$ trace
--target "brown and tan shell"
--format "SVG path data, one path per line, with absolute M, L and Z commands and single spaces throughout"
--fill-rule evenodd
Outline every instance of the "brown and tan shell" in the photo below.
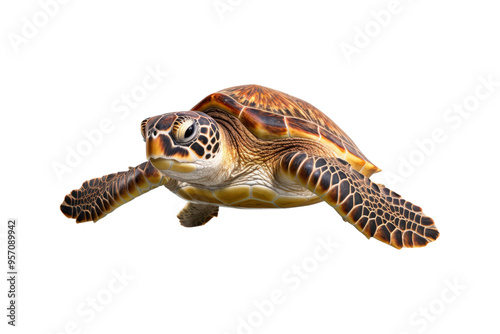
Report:
M 342 129 L 322 112 L 307 102 L 279 91 L 258 85 L 243 85 L 224 89 L 216 93 L 211 94 L 191 109 L 204 112 L 215 108 L 236 116 L 256 137 L 263 139 L 273 139 L 286 137 L 299 138 L 308 138 L 322 143 L 333 149 L 338 156 L 348 162 L 359 172 L 368 177 L 381 170 L 371 163 Z

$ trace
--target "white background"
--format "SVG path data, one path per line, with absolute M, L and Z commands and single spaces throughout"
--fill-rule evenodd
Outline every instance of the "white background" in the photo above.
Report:
M 19 218 L 19 294 L 18 327 L 14 330 L 6 325 L 7 281 L 0 283 L 2 333 L 368 333 L 497 333 L 500 291 L 498 267 L 498 165 L 500 86 L 492 87 L 489 96 L 479 101 L 474 95 L 477 89 L 484 94 L 479 77 L 500 82 L 499 8 L 490 1 L 402 1 L 383 28 L 372 15 L 390 7 L 389 1 L 306 1 L 221 0 L 231 8 L 219 15 L 212 0 L 188 1 L 68 1 L 44 23 L 39 1 L 2 2 L 0 6 L 1 37 L 0 86 L 2 176 L 1 209 L 1 268 L 5 268 L 5 223 L 10 216 Z M 434 218 L 442 236 L 424 249 L 397 250 L 375 240 L 367 240 L 326 204 L 283 210 L 241 210 L 222 208 L 218 217 L 203 227 L 187 229 L 179 225 L 176 215 L 185 203 L 163 188 L 144 195 L 96 223 L 75 224 L 58 211 L 64 195 L 88 179 L 135 166 L 145 160 L 144 144 L 139 131 L 140 122 L 148 116 L 189 109 L 205 96 L 228 86 L 255 83 L 284 91 L 314 104 L 342 127 L 370 159 L 384 170 L 372 179 L 390 186 Z M 67 153 L 87 139 L 82 132 L 97 129 L 103 119 L 111 119 L 114 128 L 59 180 L 53 168 L 55 163 L 66 164 Z M 169 73 L 126 117 L 115 108 L 122 95 L 138 89 L 150 67 Z M 338 242 L 339 247 L 319 261 L 312 256 L 321 243 L 317 240 Z M 263 315 L 254 304 L 270 298 L 275 288 L 285 295 Z M 415 142 L 427 142 L 439 128 L 443 139 L 423 155 Z M 465 102 L 471 103 L 471 112 L 463 119 L 446 111 Z M 22 38 L 27 20 L 42 25 L 17 46 L 13 36 Z M 289 271 L 294 264 L 311 271 L 301 279 Z M 124 285 L 114 281 L 114 273 L 124 271 L 131 277 Z M 358 45 L 357 52 L 346 58 L 340 46 Z M 401 176 L 402 160 L 417 162 Z M 100 311 L 91 311 L 88 301 L 97 297 Z M 366 28 L 372 29 L 367 42 L 358 33 Z

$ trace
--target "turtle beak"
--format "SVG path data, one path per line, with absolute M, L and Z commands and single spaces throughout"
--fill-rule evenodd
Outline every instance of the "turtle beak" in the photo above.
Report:
M 146 154 L 148 159 L 154 158 L 157 157 L 163 157 L 165 153 L 165 151 L 162 138 L 160 138 L 166 136 L 163 134 L 159 134 L 161 135 L 157 135 L 157 137 L 153 138 L 147 138 L 146 143 Z
M 166 159 L 165 154 L 165 148 L 163 142 L 165 134 L 161 134 L 154 138 L 148 138 L 146 142 L 146 153 L 148 160 L 150 160 L 154 167 L 160 170 L 170 170 L 172 166 L 172 160 Z
M 148 160 L 150 160 L 154 167 L 163 172 L 170 171 L 182 173 L 189 173 L 196 170 L 196 166 L 190 162 L 181 162 L 177 160 L 184 160 L 189 154 L 187 149 L 172 149 L 170 145 L 171 141 L 170 137 L 166 134 L 159 134 L 156 138 L 148 139 L 146 143 L 146 151 Z

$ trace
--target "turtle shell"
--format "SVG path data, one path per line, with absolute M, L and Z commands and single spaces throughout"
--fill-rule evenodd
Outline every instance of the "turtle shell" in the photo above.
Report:
M 258 85 L 243 85 L 225 89 L 209 95 L 191 109 L 204 112 L 214 109 L 221 110 L 235 116 L 258 138 L 269 140 L 288 137 L 297 138 L 308 138 L 322 143 L 333 149 L 338 156 L 351 164 L 354 168 L 367 177 L 381 170 L 371 163 L 342 129 L 322 112 L 307 102 L 279 91 Z

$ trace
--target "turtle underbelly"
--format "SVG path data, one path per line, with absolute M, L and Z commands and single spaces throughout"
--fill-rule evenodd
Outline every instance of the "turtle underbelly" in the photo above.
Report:
M 286 208 L 302 206 L 318 203 L 322 200 L 312 193 L 296 194 L 278 192 L 266 186 L 260 185 L 237 185 L 214 189 L 198 187 L 190 185 L 185 185 L 178 188 L 174 193 L 185 200 L 196 203 L 204 203 L 215 204 L 220 206 L 224 206 L 244 208 Z

